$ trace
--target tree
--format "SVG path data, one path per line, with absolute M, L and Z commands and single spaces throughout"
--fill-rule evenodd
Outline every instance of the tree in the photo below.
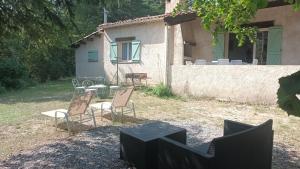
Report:
M 44 82 L 49 79 L 56 79 L 65 76 L 70 76 L 74 71 L 74 51 L 70 48 L 70 44 L 81 37 L 94 31 L 99 24 L 103 23 L 103 7 L 105 7 L 110 11 L 109 16 L 109 21 L 111 22 L 119 20 L 155 14 L 163 13 L 163 4 L 156 2 L 159 0 L 66 0 L 0 0 L 0 63 L 0 70 L 8 70 L 6 66 L 14 65 L 13 70 L 15 73 L 5 73 L 0 80 L 0 93 L 4 86 L 6 88 L 15 86 L 20 87 L 21 83 L 17 85 L 11 85 L 10 81 L 23 81 L 23 79 L 35 79 L 41 82 Z M 23 71 L 22 74 L 19 70 Z
M 178 4 L 173 12 L 175 16 L 179 12 L 190 10 L 194 10 L 201 19 L 203 27 L 210 32 L 216 37 L 217 34 L 221 32 L 230 32 L 236 34 L 236 37 L 239 41 L 239 45 L 243 44 L 248 37 L 252 43 L 256 40 L 256 33 L 257 31 L 255 27 L 249 27 L 245 26 L 255 15 L 258 9 L 265 8 L 268 4 L 268 0 L 206 0 L 193 0 L 193 2 L 190 0 L 185 0 Z M 300 6 L 300 0 L 284 0 L 294 5 L 294 9 L 298 10 Z

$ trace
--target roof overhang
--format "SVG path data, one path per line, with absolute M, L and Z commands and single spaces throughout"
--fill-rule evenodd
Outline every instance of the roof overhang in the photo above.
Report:
M 86 41 L 91 41 L 96 37 L 101 37 L 102 32 L 103 31 L 99 30 L 97 31 L 96 31 L 82 38 L 71 44 L 72 49 L 73 48 L 77 48 L 82 44 L 86 44 Z
M 164 19 L 165 23 L 170 26 L 175 25 L 182 23 L 191 21 L 196 19 L 197 17 L 197 16 L 196 12 L 192 11 L 188 12 L 186 12 L 178 14 L 174 16 L 172 14 L 168 14 Z
M 98 26 L 98 29 L 105 29 L 119 27 L 132 25 L 139 24 L 149 23 L 154 22 L 163 21 L 165 16 L 165 14 L 160 15 L 152 16 L 143 17 L 132 19 L 119 21 L 111 23 L 105 23 Z

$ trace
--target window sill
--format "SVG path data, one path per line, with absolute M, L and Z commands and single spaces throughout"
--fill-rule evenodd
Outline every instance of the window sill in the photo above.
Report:
M 138 64 L 141 62 L 139 61 L 135 62 L 133 61 L 119 61 L 118 64 Z M 115 64 L 117 64 L 117 62 L 112 62 Z

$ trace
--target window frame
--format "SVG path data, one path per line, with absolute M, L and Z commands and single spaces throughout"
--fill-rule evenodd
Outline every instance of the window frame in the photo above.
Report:
M 89 49 L 87 53 L 87 57 L 88 63 L 94 63 L 99 62 L 99 53 L 98 49 Z M 92 58 L 90 58 L 90 53 L 96 53 L 97 54 L 96 57 L 97 55 L 96 59 Z
M 132 63 L 132 41 L 120 41 L 118 46 L 120 46 L 120 49 L 118 54 L 119 62 L 120 63 Z M 124 50 L 123 52 L 123 50 L 124 44 L 128 44 L 126 46 L 127 52 L 126 52 L 127 54 L 126 59 L 122 59 L 124 58 L 123 55 Z

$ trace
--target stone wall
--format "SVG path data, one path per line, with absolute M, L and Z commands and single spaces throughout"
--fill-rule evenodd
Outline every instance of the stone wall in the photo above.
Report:
M 263 104 L 275 104 L 277 101 L 277 91 L 279 87 L 278 78 L 289 75 L 300 70 L 300 66 L 265 66 L 243 65 L 188 65 L 184 66 L 174 65 L 171 68 L 171 86 L 174 93 L 182 95 L 191 95 L 197 97 L 209 97 L 222 100 L 246 103 Z

